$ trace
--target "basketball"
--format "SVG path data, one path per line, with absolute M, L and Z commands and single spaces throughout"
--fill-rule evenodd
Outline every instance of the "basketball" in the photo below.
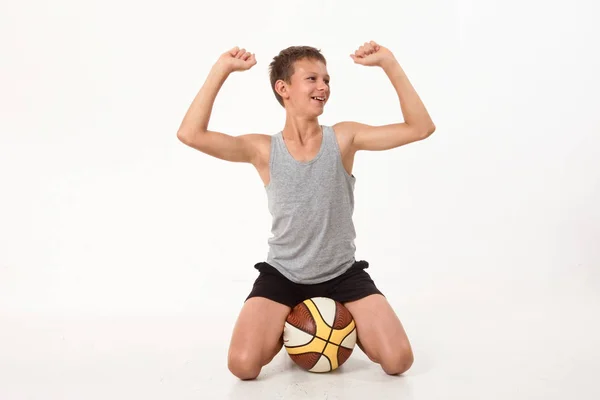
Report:
M 339 302 L 325 297 L 313 297 L 298 304 L 291 310 L 284 325 L 283 340 L 287 352 L 296 364 L 307 371 L 320 373 L 333 371 L 343 364 L 350 356 L 355 346 L 357 337 L 355 323 L 351 314 L 347 308 Z

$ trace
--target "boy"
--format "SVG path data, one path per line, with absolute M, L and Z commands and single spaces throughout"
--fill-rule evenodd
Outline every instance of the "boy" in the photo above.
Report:
M 254 379 L 281 349 L 284 322 L 292 307 L 308 297 L 323 296 L 339 301 L 349 309 L 356 323 L 359 347 L 389 375 L 401 374 L 410 368 L 413 358 L 411 346 L 401 323 L 390 305 L 365 270 L 369 263 L 354 259 L 353 193 L 355 178 L 352 174 L 354 156 L 358 150 L 376 151 L 390 149 L 426 138 L 434 132 L 435 126 L 426 109 L 391 51 L 372 41 L 361 46 L 350 56 L 358 65 L 382 67 L 397 92 L 405 122 L 381 126 L 371 126 L 355 122 L 341 122 L 331 126 L 320 126 L 318 119 L 330 97 L 329 77 L 325 59 L 318 49 L 306 46 L 294 46 L 281 51 L 270 64 L 270 78 L 273 92 L 287 114 L 284 129 L 275 135 L 253 134 L 234 136 L 208 130 L 209 119 L 216 95 L 230 73 L 249 69 L 256 64 L 255 55 L 236 47 L 221 55 L 187 112 L 176 135 L 183 143 L 204 153 L 227 161 L 250 163 L 255 167 L 264 184 L 273 221 L 267 261 L 255 265 L 259 275 L 239 314 L 231 339 L 228 361 L 229 371 L 242 380 Z

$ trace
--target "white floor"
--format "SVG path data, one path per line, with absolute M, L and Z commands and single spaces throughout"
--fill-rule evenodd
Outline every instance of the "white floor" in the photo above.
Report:
M 597 288 L 583 283 L 566 287 L 560 283 L 535 287 L 505 283 L 461 284 L 455 281 L 428 293 L 406 297 L 396 293 L 387 294 L 403 321 L 413 344 L 416 358 L 413 368 L 402 377 L 388 377 L 357 348 L 346 364 L 331 374 L 310 374 L 295 367 L 284 350 L 262 372 L 258 380 L 247 382 L 239 381 L 228 372 L 225 363 L 230 331 L 244 293 L 245 283 L 230 285 L 230 293 L 200 293 L 206 297 L 206 307 L 196 315 L 155 315 L 131 317 L 68 317 L 24 315 L 0 316 L 0 400 L 111 399 L 378 399 L 558 399 L 596 400 L 600 398 L 600 386 L 597 382 L 600 370 L 600 299 Z

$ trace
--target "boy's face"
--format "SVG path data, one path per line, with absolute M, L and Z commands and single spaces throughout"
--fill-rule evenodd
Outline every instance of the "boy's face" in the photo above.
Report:
M 306 115 L 315 116 L 322 114 L 324 107 L 330 96 L 329 77 L 325 64 L 320 61 L 309 59 L 304 59 L 294 62 L 294 73 L 291 78 L 291 84 L 287 86 L 289 97 L 287 100 L 286 107 L 290 107 Z

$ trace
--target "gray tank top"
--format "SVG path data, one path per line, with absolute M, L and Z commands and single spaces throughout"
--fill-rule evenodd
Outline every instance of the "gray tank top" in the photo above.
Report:
M 265 188 L 267 193 L 269 210 L 272 216 L 272 237 L 268 239 L 269 249 L 267 262 L 293 282 L 305 284 L 313 284 L 323 282 L 343 274 L 355 261 L 355 230 L 353 222 L 355 177 L 348 174 L 343 165 L 337 140 L 333 128 L 328 126 L 321 126 L 323 135 L 321 147 L 317 155 L 308 162 L 297 161 L 290 154 L 283 139 L 281 131 L 271 136 L 270 171 L 270 182 Z

